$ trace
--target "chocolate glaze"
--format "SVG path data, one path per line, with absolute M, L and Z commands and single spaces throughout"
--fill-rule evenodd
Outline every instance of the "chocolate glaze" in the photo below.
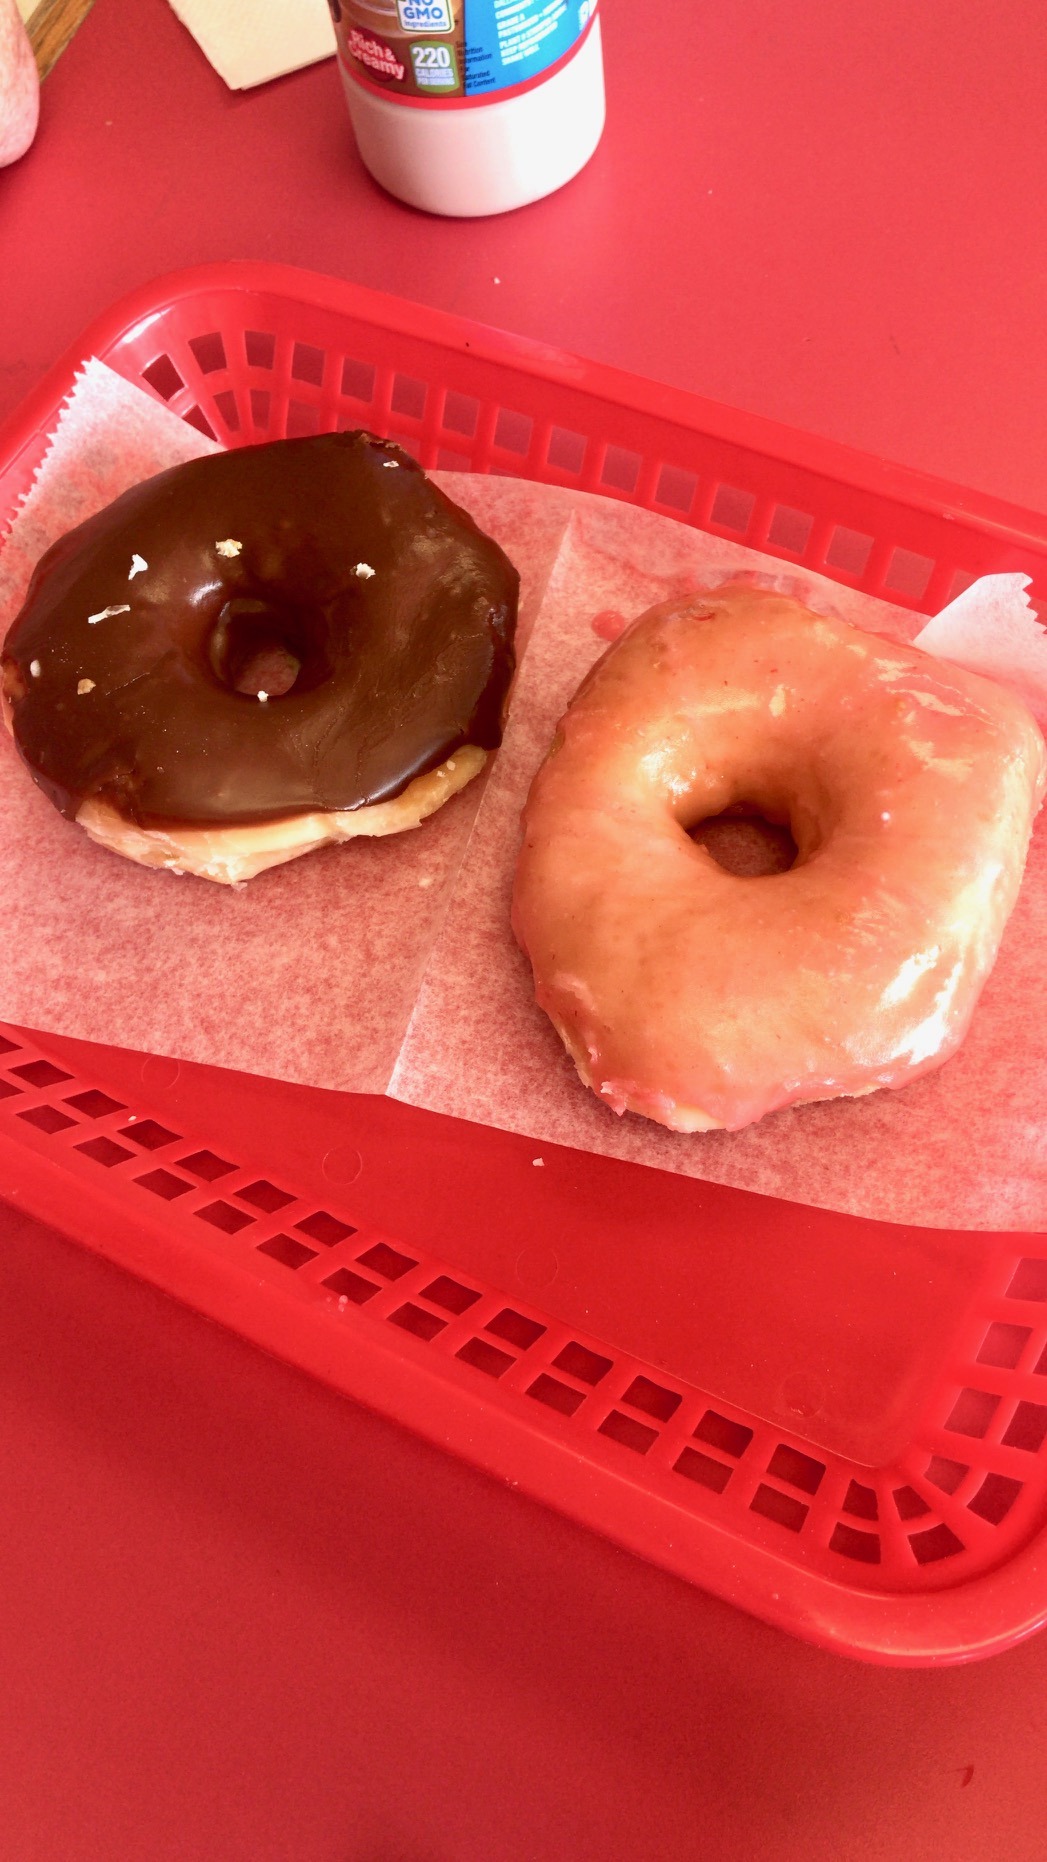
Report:
M 125 818 L 143 826 L 244 824 L 320 810 L 348 810 L 389 799 L 466 743 L 496 748 L 511 674 L 519 576 L 501 550 L 396 447 L 357 431 L 278 442 L 214 455 L 169 470 L 133 489 L 59 541 L 43 558 L 3 647 L 3 670 L 16 744 L 33 777 L 70 818 L 88 796 L 107 800 Z M 245 689 L 251 663 L 277 668 L 267 702 Z M 279 664 L 294 685 L 279 696 Z M 217 543 L 243 545 L 238 553 L 220 553 Z M 149 566 L 131 575 L 135 556 Z

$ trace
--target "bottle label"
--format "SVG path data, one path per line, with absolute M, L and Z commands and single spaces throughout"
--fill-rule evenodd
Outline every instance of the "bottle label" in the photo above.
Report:
M 358 82 L 389 97 L 420 107 L 453 107 L 494 101 L 538 84 L 575 54 L 593 22 L 599 0 L 330 0 L 342 66 Z

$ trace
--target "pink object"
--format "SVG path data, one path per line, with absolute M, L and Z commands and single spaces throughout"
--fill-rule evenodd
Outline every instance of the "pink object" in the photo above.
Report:
M 626 617 L 615 609 L 603 609 L 594 616 L 591 624 L 594 633 L 601 639 L 612 642 L 619 638 L 627 624 Z
M 39 79 L 34 53 L 15 0 L 0 0 L 0 167 L 14 162 L 26 152 L 35 137 L 39 113 Z
M 328 1093 L 6 1028 L 0 1068 L 0 1191 L 98 1251 L 342 1390 L 680 1575 L 820 1644 L 903 1665 L 968 1659 L 1020 1640 L 1047 1617 L 1041 1553 L 1047 1419 L 1033 1372 L 1047 1344 L 1047 1245 L 1036 1233 L 968 1233 L 870 1221 L 543 1145 L 537 1171 L 535 1143 L 370 1098 Z M 930 562 L 928 590 L 909 607 L 937 608 L 957 577 L 1019 562 L 1044 579 L 1047 525 L 1009 526 L 1005 508 L 668 391 L 341 283 L 262 266 L 214 266 L 143 289 L 96 323 L 0 438 L 0 490 L 6 510 L 28 486 L 78 362 L 93 351 L 229 443 L 346 412 L 393 432 L 423 457 L 612 492 L 628 467 L 634 501 L 765 548 L 778 497 L 812 518 L 804 549 L 782 559 L 820 572 L 837 526 L 862 520 L 875 545 L 853 581 L 881 595 L 899 535 Z M 579 471 L 550 467 L 546 449 L 551 419 L 586 440 Z M 576 621 L 591 663 L 594 553 L 585 553 L 590 594 Z M 323 360 L 308 380 L 290 373 L 297 346 Z M 427 388 L 418 413 L 388 411 L 410 400 L 400 380 Z M 747 513 L 733 533 L 711 507 L 729 489 L 718 510 Z
M 737 583 L 653 608 L 613 647 L 571 703 L 529 793 L 514 889 L 513 925 L 534 972 L 536 998 L 567 1047 L 582 1080 L 617 1113 L 635 1112 L 679 1132 L 736 1131 L 783 1107 L 906 1085 L 953 1055 L 965 1035 L 1017 895 L 1045 782 L 1045 744 L 1030 714 L 1007 689 L 894 642 L 886 643 L 771 592 Z M 789 826 L 799 854 L 792 869 L 759 883 L 724 870 L 686 831 L 742 802 Z

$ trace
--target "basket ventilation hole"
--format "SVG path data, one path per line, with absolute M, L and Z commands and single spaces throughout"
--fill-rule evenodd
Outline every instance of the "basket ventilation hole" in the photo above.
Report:
M 894 1490 L 893 1497 L 897 1513 L 901 1520 L 908 1520 L 926 1515 L 930 1509 L 926 1501 L 908 1485 Z
M 309 1248 L 289 1235 L 281 1233 L 260 1244 L 257 1251 L 269 1256 L 291 1269 L 296 1270 L 317 1257 L 315 1250 Z
M 506 409 L 501 409 L 498 415 L 494 437 L 494 444 L 501 449 L 522 456 L 529 450 L 533 429 L 533 421 L 529 416 Z
M 975 574 L 959 567 L 954 573 L 947 597 L 948 602 L 956 601 L 978 578 Z
M 817 1491 L 825 1472 L 825 1465 L 785 1444 L 781 1444 L 776 1449 L 768 1466 L 768 1472 L 774 1477 L 811 1495 Z
M 168 356 L 164 354 L 157 358 L 142 371 L 142 377 L 164 401 L 170 401 L 184 385 L 182 377 Z
M 407 1303 L 389 1316 L 392 1323 L 415 1336 L 427 1341 L 431 1340 L 445 1328 L 447 1321 L 411 1303 Z
M 97 1119 L 126 1109 L 124 1105 L 99 1090 L 91 1089 L 66 1098 L 65 1103 L 82 1115 L 91 1119 Z
M 599 1433 L 637 1453 L 646 1454 L 658 1438 L 658 1432 L 618 1410 L 612 1410 L 599 1426 Z
M 320 418 L 318 409 L 311 404 L 297 400 L 290 400 L 287 410 L 284 437 L 290 439 L 307 437 L 317 434 L 320 430 Z
M 135 1179 L 136 1183 L 151 1193 L 166 1201 L 171 1201 L 187 1193 L 193 1186 L 182 1179 L 163 1169 L 159 1168 Z
M 445 400 L 442 423 L 445 433 L 472 438 L 476 432 L 479 418 L 480 404 L 474 397 L 467 396 L 455 391 L 448 391 Z
M 1047 1407 L 1025 1401 L 1017 1405 L 1012 1419 L 1002 1439 L 1004 1445 L 1033 1453 L 1038 1452 L 1047 1434 Z
M 266 1180 L 260 1180 L 236 1192 L 239 1199 L 266 1213 L 274 1213 L 294 1200 L 292 1196 L 273 1185 Z
M 192 426 L 206 437 L 216 441 L 217 437 L 211 424 L 199 406 L 195 405 L 184 414 L 185 422 Z
M 717 1493 L 723 1492 L 734 1471 L 731 1467 L 689 1447 L 685 1447 L 674 1465 L 675 1471 Z
M 196 1211 L 197 1218 L 227 1234 L 232 1235 L 253 1222 L 255 1218 L 229 1204 L 219 1200 Z
M 198 1178 L 209 1183 L 221 1178 L 236 1169 L 235 1165 L 217 1156 L 208 1150 L 202 1150 L 178 1160 L 179 1166 Z
M 457 1315 L 466 1311 L 480 1299 L 481 1295 L 475 1290 L 457 1282 L 448 1276 L 442 1276 L 423 1289 L 421 1296 L 451 1313 Z
M 612 1360 L 597 1353 L 575 1341 L 570 1341 L 560 1352 L 554 1360 L 554 1366 L 572 1377 L 591 1386 L 598 1384 L 612 1367 Z
M 941 1523 L 927 1531 L 910 1535 L 909 1542 L 915 1557 L 921 1565 L 941 1560 L 963 1551 L 963 1543 L 947 1524 Z
M 667 464 L 662 466 L 656 486 L 656 503 L 676 512 L 688 514 L 692 507 L 699 482 L 696 475 L 681 468 Z
M 106 1136 L 100 1136 L 74 1147 L 78 1151 L 104 1167 L 110 1168 L 132 1157 L 134 1153 Z
M 273 367 L 275 356 L 275 338 L 271 333 L 248 330 L 244 333 L 245 358 L 248 366 L 270 371 Z
M 1013 1278 L 1008 1288 L 1008 1297 L 1018 1300 L 1042 1302 L 1047 1302 L 1047 1258 L 1026 1258 L 1019 1263 Z
M 425 382 L 397 373 L 394 378 L 391 399 L 391 408 L 394 413 L 412 420 L 420 421 L 424 416 L 427 394 Z
M 485 1330 L 515 1347 L 518 1351 L 527 1351 L 544 1335 L 547 1327 L 510 1308 L 505 1308 L 485 1325 Z
M 4 1035 L 0 1035 L 0 1054 L 4 1054 L 21 1051 L 18 1043 L 14 1042 Z
M 813 522 L 811 515 L 784 505 L 777 505 L 767 534 L 769 543 L 775 548 L 783 550 L 794 556 L 802 557 L 807 547 Z
M 875 1521 L 878 1517 L 878 1504 L 875 1490 L 852 1480 L 848 1488 L 843 1504 L 843 1510 L 855 1517 Z
M 968 1503 L 969 1510 L 994 1525 L 1001 1523 L 1010 1510 L 1022 1489 L 1022 1482 L 996 1473 L 989 1473 L 978 1491 Z
M 804 1503 L 762 1483 L 757 1489 L 750 1503 L 751 1510 L 786 1527 L 793 1532 L 799 1532 L 804 1524 L 809 1509 Z
M 460 1359 L 486 1375 L 497 1378 L 503 1375 L 516 1361 L 512 1356 L 499 1350 L 482 1338 L 473 1338 L 460 1348 L 456 1355 Z
M 554 427 L 550 434 L 547 450 L 547 462 L 556 469 L 574 476 L 580 475 L 584 464 L 587 442 L 585 436 L 572 431 Z
M 753 1439 L 753 1431 L 744 1425 L 731 1420 L 710 1409 L 704 1415 L 694 1431 L 695 1438 L 703 1441 L 736 1459 L 742 1456 Z
M 323 1285 L 341 1299 L 347 1299 L 356 1305 L 362 1305 L 380 1291 L 374 1283 L 344 1268 L 340 1268 L 323 1281 Z
M 951 1459 L 935 1456 L 929 1460 L 926 1471 L 927 1477 L 936 1487 L 949 1494 L 954 1494 L 969 1471 L 968 1466 Z
M 632 493 L 638 483 L 642 460 L 640 455 L 611 445 L 607 450 L 601 472 L 600 482 L 602 487 L 619 490 L 625 493 Z
M 250 393 L 250 404 L 252 421 L 255 427 L 268 435 L 271 413 L 271 394 L 266 390 L 251 388 Z
M 292 354 L 291 375 L 294 380 L 318 387 L 322 385 L 324 372 L 325 356 L 323 349 L 296 341 Z
M 0 1099 L 2 1099 L 20 1094 L 22 1089 L 13 1082 L 8 1080 L 0 1079 Z
M 642 1375 L 636 1377 L 623 1394 L 622 1401 L 664 1423 L 669 1421 L 680 1405 L 681 1398 L 678 1393 L 661 1386 Z
M 966 1388 L 961 1391 L 945 1424 L 946 1428 L 953 1432 L 976 1438 L 984 1438 L 999 1404 L 1000 1398 L 992 1393 L 972 1388 Z
M 36 1089 L 43 1089 L 70 1080 L 72 1076 L 44 1059 L 11 1068 L 12 1073 Z
M 235 395 L 231 390 L 223 390 L 214 394 L 213 400 L 215 408 L 228 431 L 233 432 L 239 432 L 241 426 L 240 417 Z
M 153 1151 L 180 1140 L 180 1135 L 165 1128 L 154 1120 L 147 1119 L 139 1121 L 130 1122 L 120 1130 L 119 1135 L 134 1143 L 143 1149 Z
M 935 566 L 932 560 L 903 548 L 895 548 L 883 583 L 885 590 L 917 600 L 923 595 Z
M 743 535 L 747 532 L 755 503 L 754 495 L 739 488 L 723 484 L 717 490 L 711 512 L 711 521 L 719 527 Z
M 841 1522 L 836 1525 L 829 1542 L 830 1550 L 853 1560 L 869 1564 L 878 1564 L 881 1560 L 880 1540 L 878 1534 L 859 1530 Z
M 221 333 L 216 331 L 189 338 L 189 346 L 202 373 L 207 374 L 226 369 L 227 365 L 226 351 Z
M 529 1386 L 527 1394 L 544 1405 L 565 1415 L 573 1415 L 584 1400 L 584 1394 L 543 1373 Z
M 440 447 L 437 452 L 436 465 L 438 469 L 450 472 L 464 472 L 470 470 L 472 461 L 467 455 L 456 452 L 446 447 Z
M 977 1355 L 977 1362 L 999 1368 L 1015 1368 L 1031 1335 L 1031 1328 L 994 1322 L 989 1328 Z
M 354 1227 L 336 1218 L 325 1211 L 317 1211 L 294 1225 L 297 1231 L 327 1247 L 331 1247 L 357 1233 Z
M 373 402 L 375 386 L 375 368 L 370 364 L 347 357 L 343 363 L 341 381 L 341 392 L 344 396 L 369 405 Z
M 52 1106 L 44 1105 L 17 1113 L 19 1118 L 47 1135 L 53 1135 L 75 1125 L 76 1121 Z
M 827 549 L 824 560 L 826 565 L 856 579 L 862 577 L 867 564 L 873 541 L 872 537 L 855 531 L 845 526 L 837 526 Z
M 418 1265 L 417 1260 L 400 1253 L 384 1243 L 378 1243 L 359 1257 L 360 1264 L 373 1270 L 387 1280 L 396 1281 Z

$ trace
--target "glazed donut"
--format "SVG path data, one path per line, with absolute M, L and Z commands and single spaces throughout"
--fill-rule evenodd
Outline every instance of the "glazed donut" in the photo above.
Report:
M 582 1078 L 615 1112 L 634 1111 L 676 1130 L 738 1129 L 788 1104 L 898 1087 L 940 1063 L 961 1043 L 1020 885 L 1031 829 L 1045 786 L 1045 746 L 1038 727 L 1015 696 L 984 678 L 809 611 L 792 599 L 737 584 L 649 610 L 603 657 L 574 698 L 529 793 L 513 898 L 513 929 L 533 968 L 537 1001 L 557 1029 Z M 742 802 L 791 830 L 798 854 L 790 869 L 760 878 L 726 872 L 688 831 Z
M 474 774 L 499 740 L 510 679 L 519 577 L 503 553 L 399 448 L 361 432 L 324 435 L 219 453 L 174 468 L 136 487 L 57 542 L 41 561 L 2 650 L 5 712 L 22 760 L 56 806 L 98 840 L 139 861 L 234 882 L 329 840 L 413 827 Z

